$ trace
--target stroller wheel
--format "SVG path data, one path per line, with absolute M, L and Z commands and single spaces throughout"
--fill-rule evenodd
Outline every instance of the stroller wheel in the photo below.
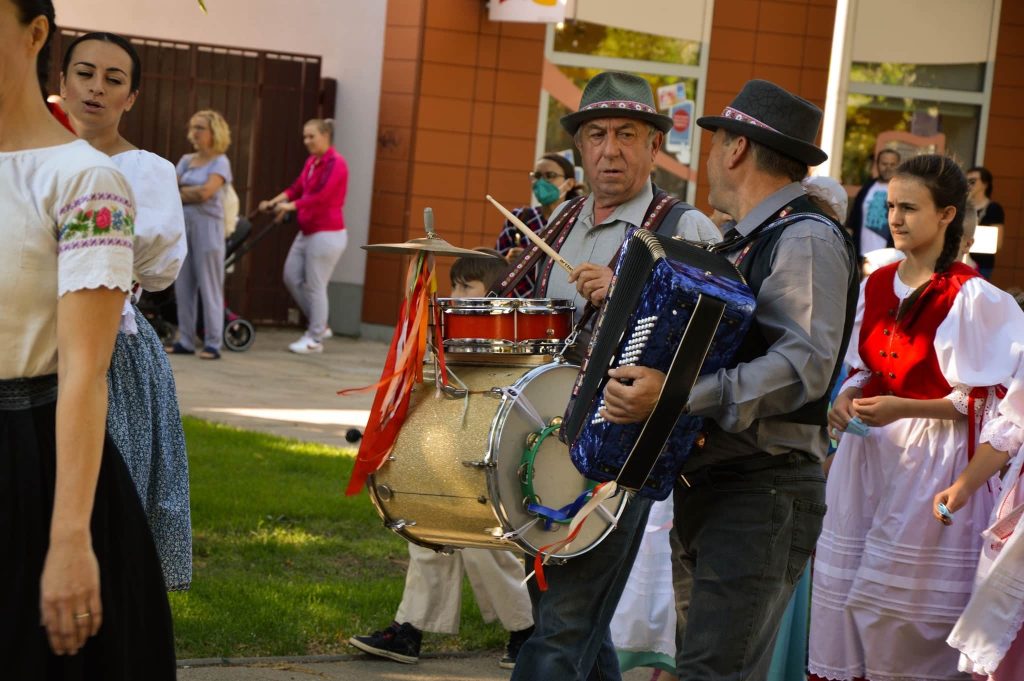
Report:
M 247 350 L 253 344 L 255 337 L 255 330 L 252 324 L 246 320 L 241 318 L 237 318 L 226 323 L 223 332 L 223 341 L 225 346 L 231 351 L 240 352 Z

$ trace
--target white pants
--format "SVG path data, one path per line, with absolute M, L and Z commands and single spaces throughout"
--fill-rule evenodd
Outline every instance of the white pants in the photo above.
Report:
M 458 632 L 461 603 L 463 573 L 467 574 L 483 619 L 489 623 L 497 617 L 505 629 L 511 632 L 528 628 L 534 624 L 528 590 L 522 583 L 524 576 L 523 564 L 517 556 L 511 552 L 480 549 L 465 549 L 446 555 L 409 543 L 410 561 L 402 600 L 394 619 L 400 623 L 408 622 L 418 629 L 438 633 L 454 634 Z
M 283 279 L 287 288 L 308 320 L 308 336 L 319 340 L 326 330 L 328 321 L 328 301 L 327 290 L 331 275 L 347 244 L 347 230 L 316 232 L 308 236 L 298 233 L 287 255 L 283 270 Z

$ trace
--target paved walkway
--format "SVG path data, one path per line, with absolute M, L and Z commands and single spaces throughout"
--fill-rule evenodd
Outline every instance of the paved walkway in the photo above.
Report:
M 287 660 L 273 658 L 238 660 L 227 666 L 210 666 L 208 661 L 195 661 L 198 666 L 181 666 L 178 671 L 178 681 L 437 681 L 508 681 L 511 671 L 498 668 L 496 655 L 491 654 L 440 658 L 425 658 L 413 666 L 370 657 L 307 658 Z M 623 674 L 624 681 L 649 681 L 652 670 L 637 668 Z M 536 681 L 563 681 L 559 679 L 544 679 Z
M 182 412 L 203 419 L 281 436 L 345 446 L 344 434 L 351 427 L 364 427 L 373 396 L 372 392 L 342 398 L 336 394 L 338 389 L 371 385 L 379 379 L 388 348 L 385 343 L 344 338 L 327 338 L 323 354 L 295 355 L 286 348 L 298 335 L 295 331 L 259 328 L 253 346 L 244 353 L 224 352 L 220 361 L 204 361 L 195 356 L 171 356 Z
M 178 681 L 312 681 L 317 680 L 340 681 L 432 681 L 442 679 L 449 681 L 508 681 L 511 672 L 498 668 L 496 655 L 463 656 L 452 658 L 421 659 L 417 665 L 408 665 L 366 656 L 319 661 L 315 658 L 297 659 L 292 661 L 271 659 L 242 661 L 231 666 L 207 666 L 181 667 L 178 672 Z
M 185 414 L 249 430 L 346 447 L 345 431 L 364 427 L 373 392 L 342 398 L 335 393 L 342 388 L 366 386 L 378 381 L 388 347 L 386 343 L 340 338 L 327 339 L 323 354 L 299 356 L 289 352 L 286 347 L 299 336 L 295 331 L 259 328 L 254 345 L 242 354 L 225 351 L 220 361 L 204 361 L 192 356 L 171 356 L 181 409 Z M 331 681 L 507 681 L 510 671 L 499 669 L 494 651 L 477 655 L 422 659 L 418 665 L 406 665 L 361 655 L 233 660 L 182 660 L 178 675 L 179 681 L 305 681 L 315 679 Z M 647 681 L 651 671 L 637 669 L 623 676 L 629 681 Z

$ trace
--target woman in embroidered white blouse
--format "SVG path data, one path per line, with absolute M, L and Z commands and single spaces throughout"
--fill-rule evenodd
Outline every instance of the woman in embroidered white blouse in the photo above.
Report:
M 104 434 L 107 399 L 106 375 L 124 297 L 130 287 L 135 206 L 131 191 L 109 159 L 72 135 L 51 116 L 41 95 L 37 73 L 46 73 L 55 12 L 51 0 L 0 0 L 0 203 L 6 211 L 0 229 L 0 290 L 5 310 L 0 317 L 0 383 L 0 556 L 0 648 L 6 679 L 175 679 L 175 670 L 170 615 L 156 554 L 138 499 L 119 454 Z

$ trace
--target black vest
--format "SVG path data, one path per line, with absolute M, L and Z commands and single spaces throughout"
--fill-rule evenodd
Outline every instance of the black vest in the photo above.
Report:
M 768 230 L 769 225 L 784 216 L 801 213 L 813 213 L 826 217 L 835 227 L 837 233 L 842 236 L 846 247 L 850 270 L 847 280 L 835 284 L 847 286 L 846 315 L 841 343 L 827 388 L 823 394 L 793 411 L 773 418 L 796 423 L 820 426 L 826 426 L 828 408 L 832 390 L 845 356 L 851 334 L 858 299 L 860 274 L 856 255 L 852 241 L 841 225 L 814 205 L 806 196 L 800 196 L 772 215 L 747 236 L 715 250 L 728 254 L 750 243 L 751 248 L 739 265 L 739 269 L 756 297 L 763 282 L 771 272 L 772 252 L 789 224 Z M 765 354 L 771 346 L 756 318 L 737 353 L 736 364 L 749 362 Z

